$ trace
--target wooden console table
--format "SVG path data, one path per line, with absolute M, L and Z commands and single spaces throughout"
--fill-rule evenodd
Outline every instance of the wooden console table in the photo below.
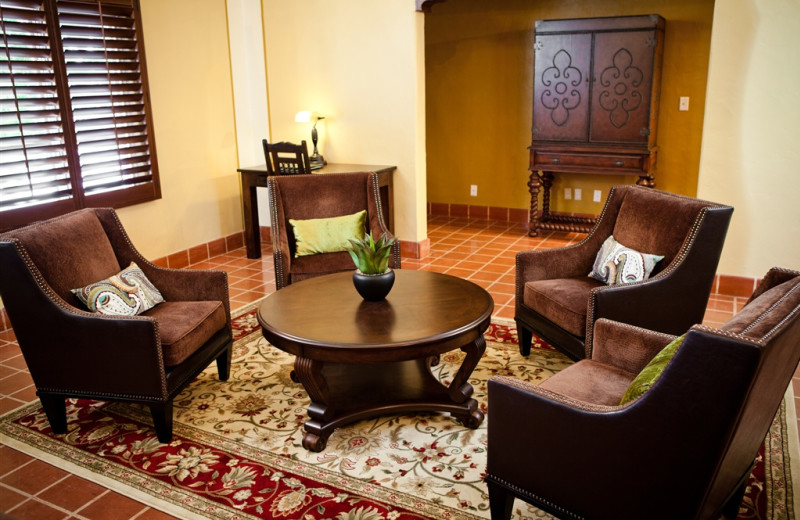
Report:
M 244 215 L 245 241 L 247 252 L 247 257 L 253 259 L 261 257 L 261 244 L 257 197 L 257 187 L 267 187 L 267 173 L 266 164 L 238 169 L 241 175 L 242 203 Z M 381 201 L 385 220 L 388 224 L 390 232 L 394 233 L 393 207 L 393 189 L 392 176 L 397 167 L 393 166 L 347 164 L 328 164 L 318 170 L 313 170 L 312 175 L 336 173 L 340 174 L 347 173 L 373 172 L 378 174 Z

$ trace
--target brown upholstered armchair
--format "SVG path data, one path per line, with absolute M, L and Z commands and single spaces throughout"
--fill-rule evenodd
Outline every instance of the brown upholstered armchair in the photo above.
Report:
M 602 317 L 661 332 L 677 334 L 702 321 L 733 208 L 697 199 L 637 186 L 619 186 L 612 188 L 596 225 L 583 241 L 576 245 L 557 249 L 520 252 L 516 257 L 515 319 L 520 339 L 520 353 L 528 356 L 533 332 L 574 359 L 590 358 L 590 335 L 595 321 Z M 609 235 L 625 246 L 640 252 L 664 256 L 647 280 L 625 284 L 607 285 L 589 276 L 598 252 Z
M 227 274 L 221 271 L 179 270 L 162 268 L 150 263 L 134 248 L 113 209 L 84 209 L 0 235 L 0 292 L 21 350 L 54 434 L 67 431 L 66 398 L 75 398 L 134 402 L 149 406 L 159 441 L 168 442 L 172 436 L 172 403 L 175 396 L 215 359 L 221 381 L 228 379 L 231 359 L 232 337 Z M 138 316 L 110 316 L 89 311 L 71 291 L 117 274 L 135 262 L 166 300 Z
M 352 174 L 324 174 L 275 176 L 268 179 L 271 226 L 276 283 L 277 289 L 307 278 L 343 271 L 353 271 L 355 267 L 350 255 L 345 251 L 334 252 L 295 257 L 296 243 L 290 219 L 301 220 L 327 218 L 352 214 L 363 210 L 367 211 L 365 232 L 372 232 L 376 239 L 384 233 L 392 237 L 384 221 L 376 173 L 357 173 Z M 396 269 L 401 267 L 400 248 L 399 243 L 394 244 L 389 266 Z
M 744 308 L 718 330 L 697 324 L 691 328 L 661 374 L 645 393 L 624 405 L 618 405 L 630 381 L 674 336 L 602 319 L 595 323 L 591 356 L 548 378 L 539 387 L 507 377 L 490 378 L 488 390 L 488 455 L 487 476 L 493 520 L 508 519 L 516 496 L 561 518 L 681 520 L 717 519 L 721 513 L 735 518 L 753 463 L 800 359 L 800 272 L 776 268 L 769 271 Z

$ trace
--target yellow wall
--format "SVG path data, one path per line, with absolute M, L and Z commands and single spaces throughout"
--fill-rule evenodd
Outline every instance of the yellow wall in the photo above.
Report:
M 263 0 L 263 7 L 270 114 L 270 132 L 274 141 L 307 141 L 311 152 L 310 124 L 294 123 L 294 115 L 301 110 L 315 110 L 326 117 L 317 126 L 320 136 L 320 151 L 328 162 L 387 165 L 397 165 L 394 181 L 395 234 L 402 240 L 418 242 L 426 237 L 424 90 L 423 14 L 416 11 L 412 0 L 353 0 L 332 2 L 317 0 Z
M 713 0 L 682 2 L 663 0 L 619 1 L 503 0 L 451 0 L 434 6 L 426 18 L 428 201 L 528 209 L 528 147 L 531 139 L 533 26 L 536 19 L 592 17 L 657 13 L 666 18 L 664 62 L 658 135 L 659 152 L 656 182 L 658 188 L 688 195 L 696 195 L 713 6 Z M 603 203 L 591 203 L 591 190 L 601 189 L 603 202 L 610 186 L 634 182 L 636 177 L 614 176 L 558 175 L 554 187 L 553 211 L 598 213 Z M 564 187 L 583 188 L 583 201 L 563 201 Z M 690 111 L 678 112 L 679 96 L 690 96 Z M 478 184 L 478 197 L 469 197 L 470 184 Z
M 225 2 L 220 0 L 140 0 L 160 177 L 163 199 L 122 209 L 118 213 L 133 242 L 147 257 L 156 258 L 240 231 L 243 227 L 237 167 L 230 66 L 228 51 Z
M 724 0 L 715 5 L 708 85 L 707 104 L 700 171 L 699 196 L 732 204 L 735 210 L 718 271 L 722 273 L 753 277 L 762 276 L 772 265 L 800 269 L 800 139 L 800 68 L 796 57 L 800 54 L 800 2 L 777 0 Z

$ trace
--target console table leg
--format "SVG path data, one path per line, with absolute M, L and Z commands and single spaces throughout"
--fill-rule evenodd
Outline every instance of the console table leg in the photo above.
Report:
M 539 219 L 538 210 L 538 197 L 539 191 L 542 185 L 540 176 L 537 171 L 531 171 L 528 183 L 529 191 L 531 198 L 529 215 L 528 236 L 538 236 Z

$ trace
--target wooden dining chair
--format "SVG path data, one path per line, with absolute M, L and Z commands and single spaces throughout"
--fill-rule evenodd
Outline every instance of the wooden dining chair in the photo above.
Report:
M 300 145 L 288 142 L 269 143 L 266 139 L 262 139 L 262 143 L 264 151 L 268 175 L 286 175 L 311 174 L 310 162 L 306 142 L 303 140 Z

